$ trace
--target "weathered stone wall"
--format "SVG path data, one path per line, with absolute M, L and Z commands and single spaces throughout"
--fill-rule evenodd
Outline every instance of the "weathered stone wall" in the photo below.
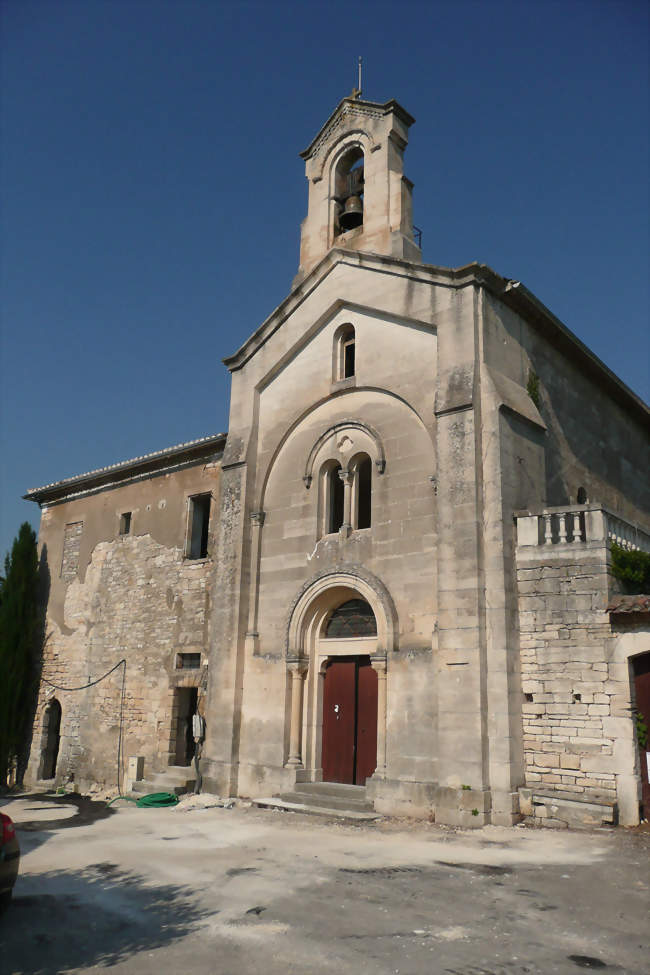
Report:
M 55 780 L 73 780 L 83 787 L 93 783 L 116 786 L 118 742 L 122 722 L 122 785 L 129 757 L 144 756 L 146 775 L 163 770 L 176 759 L 177 710 L 175 687 L 197 686 L 201 710 L 205 693 L 213 565 L 211 558 L 189 560 L 185 556 L 187 498 L 199 493 L 213 492 L 208 551 L 212 549 L 218 518 L 219 467 L 202 465 L 136 484 L 131 483 L 52 506 L 43 515 L 39 542 L 48 559 L 51 580 L 43 663 L 43 677 L 33 735 L 28 780 L 33 783 L 42 775 L 43 720 L 46 703 L 56 697 L 62 708 L 60 748 Z M 163 544 L 149 532 L 137 533 L 137 516 L 133 518 L 135 533 L 120 536 L 116 511 L 156 512 L 153 519 L 140 518 L 140 525 L 163 535 L 174 529 Z M 200 669 L 178 670 L 178 653 L 201 653 Z M 78 691 L 60 688 L 82 688 L 107 672 L 124 658 L 126 663 L 96 685 Z M 112 526 L 114 538 L 104 538 Z
M 537 518 L 527 517 L 532 536 L 517 548 L 517 583 L 518 587 L 526 786 L 532 791 L 532 807 L 521 811 L 543 818 L 552 817 L 552 825 L 605 822 L 612 818 L 606 806 L 618 807 L 620 819 L 628 825 L 638 821 L 638 762 L 634 732 L 629 664 L 623 643 L 614 631 L 606 611 L 611 579 L 608 573 L 608 553 L 604 522 L 599 513 L 586 511 L 586 540 L 537 545 Z M 603 523 L 598 538 L 589 541 L 590 521 Z

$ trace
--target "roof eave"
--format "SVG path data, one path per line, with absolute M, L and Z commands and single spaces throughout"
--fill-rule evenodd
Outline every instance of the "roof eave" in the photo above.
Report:
M 31 501 L 39 504 L 56 502 L 80 493 L 130 480 L 140 474 L 154 473 L 161 468 L 211 457 L 223 451 L 226 439 L 225 432 L 215 435 L 188 442 L 79 475 L 68 478 L 37 488 L 31 489 L 22 496 L 24 500 Z

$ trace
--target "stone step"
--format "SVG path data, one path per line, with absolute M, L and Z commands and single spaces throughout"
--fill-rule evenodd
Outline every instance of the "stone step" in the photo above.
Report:
M 382 818 L 375 812 L 336 808 L 317 805 L 313 803 L 294 802 L 277 797 L 253 799 L 253 805 L 257 807 L 320 816 L 326 816 L 335 817 L 342 820 L 372 822 Z
M 142 795 L 160 792 L 167 792 L 177 795 L 181 795 L 193 791 L 195 783 L 195 779 L 188 778 L 187 775 L 182 779 L 176 776 L 168 777 L 162 772 L 149 779 L 133 782 L 131 790 L 134 794 Z
M 324 795 L 330 795 L 342 798 L 347 798 L 361 800 L 365 800 L 366 792 L 365 786 L 347 784 L 331 782 L 297 782 L 294 791 Z
M 363 798 L 355 798 L 311 791 L 305 791 L 298 787 L 293 792 L 280 794 L 275 797 L 285 802 L 299 803 L 316 807 L 361 812 L 374 812 L 373 804 L 365 799 L 365 789 Z

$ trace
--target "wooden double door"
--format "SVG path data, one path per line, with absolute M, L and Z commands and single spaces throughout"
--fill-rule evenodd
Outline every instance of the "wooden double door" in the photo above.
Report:
M 329 662 L 325 674 L 323 703 L 322 754 L 323 781 L 339 783 L 364 785 L 366 780 L 376 770 L 377 748 L 378 679 L 368 657 L 340 657 Z

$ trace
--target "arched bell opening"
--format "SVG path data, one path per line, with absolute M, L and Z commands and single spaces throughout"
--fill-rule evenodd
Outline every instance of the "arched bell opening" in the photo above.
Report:
M 47 705 L 44 712 L 43 719 L 41 746 L 41 755 L 38 779 L 55 779 L 60 743 L 60 730 L 62 709 L 58 700 L 54 697 Z
M 334 198 L 336 205 L 334 235 L 338 235 L 359 227 L 363 225 L 364 211 L 364 154 L 360 146 L 355 145 L 343 154 L 337 163 L 334 176 Z

